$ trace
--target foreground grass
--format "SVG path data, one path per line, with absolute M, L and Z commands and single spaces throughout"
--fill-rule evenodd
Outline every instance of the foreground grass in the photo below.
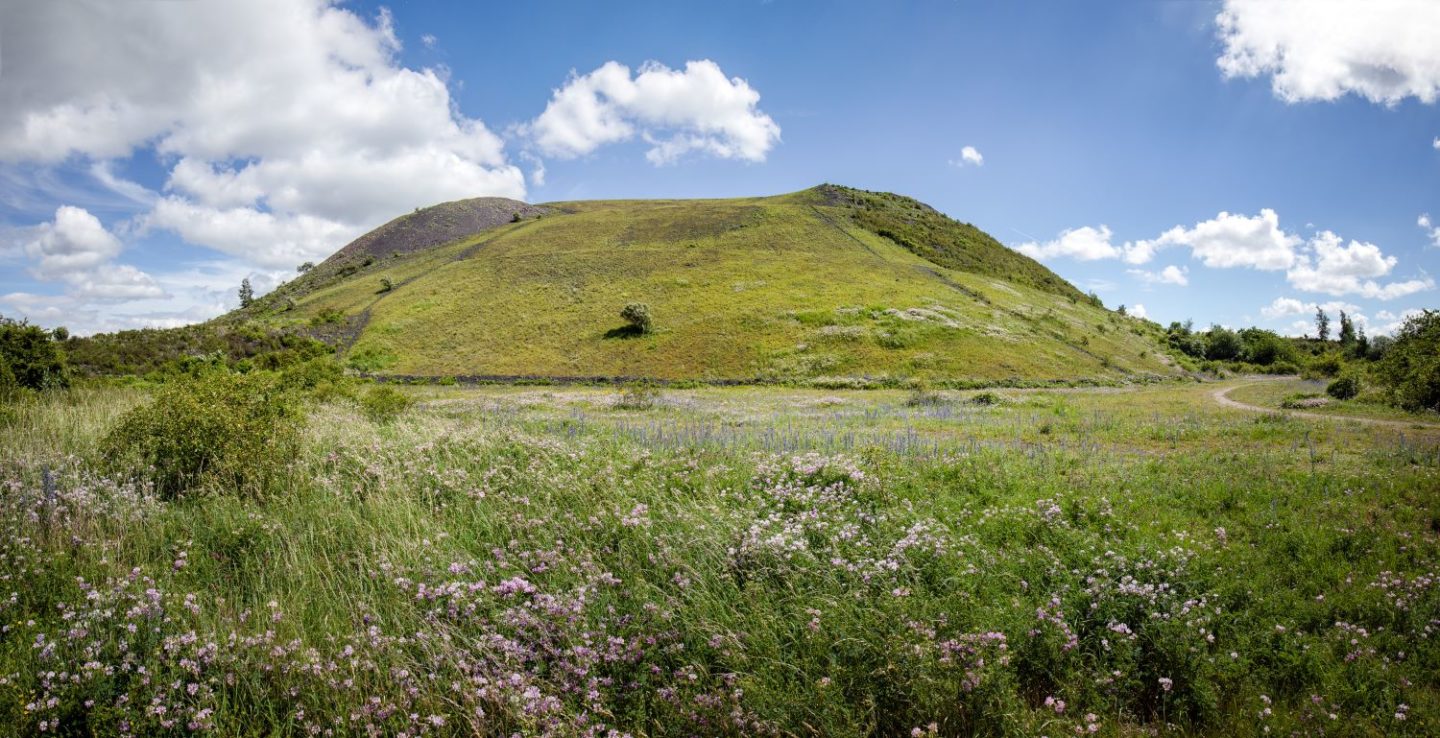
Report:
M 603 735 L 612 730 L 633 735 L 1188 734 L 1434 735 L 1439 730 L 1439 450 L 1435 436 L 1223 411 L 1208 403 L 1209 387 L 1170 386 L 1133 392 L 999 393 L 980 405 L 964 392 L 912 407 L 903 393 L 829 393 L 742 389 L 666 393 L 652 410 L 620 410 L 605 390 L 421 390 L 422 405 L 392 425 L 375 426 L 345 404 L 314 407 L 302 456 L 263 500 L 211 494 L 167 504 L 97 475 L 96 437 L 141 396 L 124 390 L 65 393 L 25 407 L 0 445 L 0 726 L 70 735 Z

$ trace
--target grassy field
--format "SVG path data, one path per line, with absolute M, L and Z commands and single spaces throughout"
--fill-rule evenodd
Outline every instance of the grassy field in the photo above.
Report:
M 97 440 L 126 409 L 147 401 L 145 389 L 81 389 L 46 395 L 15 408 L 0 446 L 0 725 L 18 735 L 970 735 L 1433 735 L 1440 731 L 1440 499 L 1440 433 L 1241 412 L 1216 406 L 1210 384 L 1171 384 L 1128 390 L 949 392 L 834 392 L 753 388 L 677 390 L 646 398 L 598 388 L 405 388 L 421 402 L 392 423 L 375 424 L 345 400 L 310 405 L 300 454 L 260 496 L 213 493 L 159 502 L 144 487 L 106 477 Z
M 367 372 L 407 375 L 617 376 L 707 380 L 860 381 L 961 378 L 982 382 L 1091 379 L 1121 381 L 1136 375 L 1175 374 L 1158 326 L 1099 308 L 1045 267 L 1006 248 L 973 227 L 947 218 L 910 199 L 839 188 L 819 188 L 784 196 L 722 200 L 591 201 L 547 204 L 544 216 L 508 223 L 442 246 L 367 262 L 341 259 L 328 262 L 256 303 L 243 316 L 272 327 L 337 326 L 348 362 Z M 618 312 L 629 302 L 648 303 L 656 316 L 654 333 L 628 334 Z
M 1248 404 L 1283 411 L 1282 404 L 1286 399 L 1301 397 L 1317 397 L 1326 399 L 1325 405 L 1304 410 L 1318 414 L 1402 422 L 1412 422 L 1422 425 L 1440 424 L 1440 416 L 1432 412 L 1408 412 L 1401 408 L 1386 404 L 1377 396 L 1370 400 L 1363 395 L 1359 398 L 1343 401 L 1328 397 L 1325 392 L 1329 380 L 1308 380 L 1292 378 L 1255 382 L 1242 385 L 1229 394 L 1230 398 Z

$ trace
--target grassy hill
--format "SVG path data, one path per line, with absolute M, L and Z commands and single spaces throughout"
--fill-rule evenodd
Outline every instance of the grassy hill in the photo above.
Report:
M 302 328 L 339 344 L 347 362 L 369 372 L 403 375 L 615 376 L 717 380 L 835 380 L 839 378 L 924 378 L 936 381 L 1012 381 L 1120 378 L 1130 373 L 1173 373 L 1173 365 L 1157 345 L 1157 326 L 1107 311 L 1037 262 L 1012 251 L 981 231 L 907 197 L 826 185 L 782 196 L 713 200 L 584 201 L 531 206 L 497 199 L 448 203 L 401 217 L 233 316 L 278 328 Z M 618 312 L 628 302 L 649 303 L 657 325 L 650 335 L 627 334 Z M 485 203 L 485 217 L 473 217 L 478 202 Z

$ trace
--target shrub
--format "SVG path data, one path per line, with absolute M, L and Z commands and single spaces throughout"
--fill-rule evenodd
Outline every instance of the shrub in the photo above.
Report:
M 641 333 L 650 333 L 653 329 L 653 318 L 648 304 L 642 303 L 629 303 L 621 310 L 621 316 L 629 325 L 632 329 Z
M 974 405 L 987 406 L 994 406 L 1003 404 L 1003 399 L 997 393 L 986 391 L 977 394 L 970 398 L 969 402 Z
M 412 399 L 394 388 L 384 385 L 377 385 L 370 388 L 362 397 L 360 401 L 360 406 L 365 415 L 374 422 L 382 424 L 387 424 L 393 421 L 414 404 Z
M 1330 383 L 1326 388 L 1326 394 L 1338 400 L 1347 400 L 1352 399 L 1358 395 L 1361 389 L 1361 382 L 1358 376 L 1351 372 L 1347 372 Z
M 1302 374 L 1303 378 L 1311 379 L 1325 377 L 1335 377 L 1339 375 L 1344 367 L 1343 362 L 1338 352 L 1332 351 L 1312 359 Z
M 1239 357 L 1243 349 L 1243 343 L 1235 332 L 1219 326 L 1214 326 L 1208 333 L 1206 339 L 1205 357 L 1211 360 L 1232 360 Z
M 210 486 L 221 492 L 261 497 L 271 481 L 298 453 L 301 416 L 279 375 L 268 372 L 238 374 L 225 371 L 213 371 L 169 382 L 157 391 L 152 401 L 127 412 L 101 442 L 102 453 L 123 469 L 127 467 L 152 483 L 159 497 L 173 500 L 201 486 Z
M 69 386 L 69 374 L 64 355 L 53 333 L 26 322 L 0 318 L 0 362 L 7 365 L 12 378 L 16 386 L 36 390 Z
M 1395 335 L 1377 366 L 1377 378 L 1385 385 L 1392 402 L 1408 410 L 1440 410 L 1440 311 L 1426 310 L 1409 318 Z
M 381 287 L 379 291 L 383 293 L 392 291 L 394 287 L 393 281 L 388 277 L 380 277 L 380 283 Z
M 613 404 L 616 409 L 639 410 L 647 410 L 652 408 L 659 402 L 660 396 L 659 389 L 652 384 L 641 382 L 624 385 Z
M 931 388 L 927 383 L 919 382 L 914 387 L 904 403 L 907 406 L 914 407 L 937 406 L 945 404 L 947 401 L 945 397 Z

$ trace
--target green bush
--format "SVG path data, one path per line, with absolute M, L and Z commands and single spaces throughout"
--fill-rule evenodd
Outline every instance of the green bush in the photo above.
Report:
M 1315 379 L 1325 377 L 1335 377 L 1339 375 L 1344 367 L 1343 361 L 1339 353 L 1331 351 L 1314 358 L 1310 361 L 1302 375 L 1305 379 Z
M 1377 366 L 1377 377 L 1386 388 L 1392 402 L 1408 410 L 1440 410 L 1440 311 L 1424 310 L 1419 314 L 1408 318 L 1389 345 Z
M 1339 400 L 1351 400 L 1359 394 L 1362 386 L 1359 378 L 1355 373 L 1347 372 L 1330 383 L 1326 388 L 1326 392 L 1329 396 Z
M 653 329 L 653 318 L 648 304 L 642 303 L 629 303 L 621 310 L 621 316 L 629 325 L 633 329 L 641 333 L 650 333 Z
M 69 374 L 64 355 L 53 333 L 26 322 L 0 318 L 0 362 L 8 366 L 10 376 L 18 387 L 37 390 L 69 386 Z
M 269 372 L 238 374 L 225 371 L 210 371 L 195 377 L 182 377 L 163 385 L 150 402 L 127 412 L 101 442 L 101 453 L 119 467 L 151 482 L 159 498 L 173 500 L 204 486 L 220 493 L 261 497 L 274 479 L 297 454 L 302 417 L 294 401 L 294 393 L 286 387 L 280 376 Z
M 647 410 L 653 408 L 660 399 L 660 390 L 652 384 L 643 382 L 638 382 L 623 386 L 614 403 L 614 408 L 632 410 Z
M 1214 326 L 1208 333 L 1206 339 L 1205 357 L 1211 360 L 1232 360 L 1240 357 L 1243 347 L 1243 343 L 1235 332 L 1219 326 Z
M 365 415 L 374 422 L 382 424 L 387 424 L 393 421 L 414 404 L 412 399 L 394 388 L 384 385 L 377 385 L 370 388 L 360 399 L 360 406 Z

